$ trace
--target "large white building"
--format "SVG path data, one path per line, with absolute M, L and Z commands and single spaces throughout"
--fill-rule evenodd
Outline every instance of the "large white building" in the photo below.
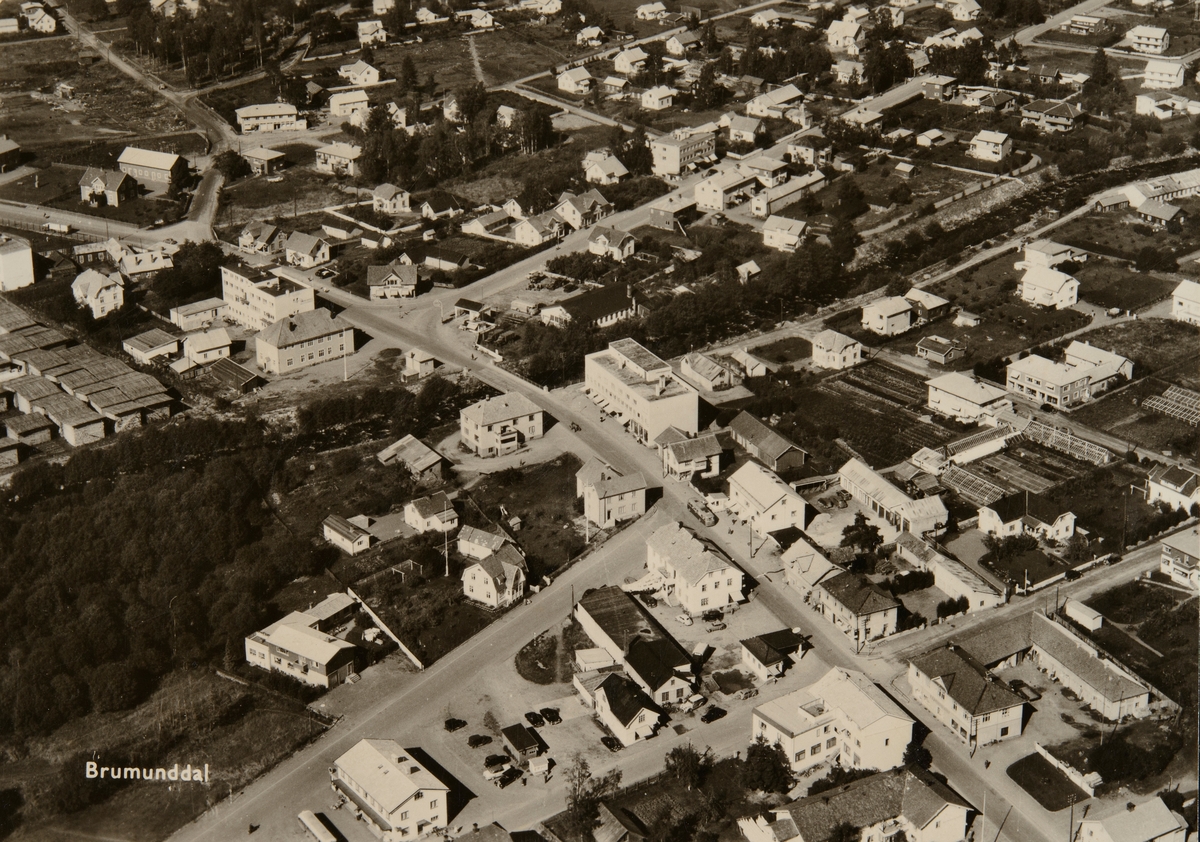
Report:
M 1200 592 L 1200 531 L 1200 527 L 1194 526 L 1191 528 L 1164 538 L 1161 543 L 1160 571 L 1177 584 L 1193 588 Z
M 256 365 L 267 374 L 285 374 L 303 368 L 354 354 L 354 328 L 339 316 L 335 316 L 327 309 L 323 307 L 311 311 L 301 312 L 272 324 L 255 336 Z
M 584 464 L 576 475 L 576 485 L 577 497 L 583 500 L 585 517 L 600 528 L 609 528 L 627 520 L 633 519 L 645 513 L 647 484 L 641 472 L 625 476 L 593 456 Z
M 849 768 L 886 770 L 902 765 L 905 749 L 912 740 L 914 721 L 863 673 L 834 667 L 812 684 L 759 706 L 753 711 L 751 740 L 762 738 L 781 747 L 795 772 L 801 772 L 822 762 L 836 762 Z
M 236 109 L 235 113 L 241 133 L 287 131 L 301 131 L 307 128 L 306 120 L 299 117 L 296 106 L 282 102 L 251 105 Z
M 841 370 L 852 367 L 863 360 L 863 347 L 859 341 L 830 329 L 826 329 L 815 336 L 812 341 L 812 358 L 815 365 L 821 368 L 832 370 Z
M 1063 309 L 1075 305 L 1078 300 L 1079 281 L 1072 276 L 1055 269 L 1039 266 L 1032 266 L 1026 270 L 1020 282 L 1020 295 L 1023 301 L 1039 306 L 1056 309 Z
M 889 296 L 867 304 L 862 309 L 862 328 L 883 336 L 891 336 L 905 332 L 912 326 L 914 314 L 911 303 L 901 296 Z
M 631 338 L 611 342 L 606 350 L 585 356 L 585 385 L 592 400 L 621 423 L 642 443 L 650 442 L 670 425 L 686 433 L 699 432 L 699 399 L 696 391 L 674 375 L 670 365 Z
M 1170 34 L 1165 28 L 1145 25 L 1139 25 L 1126 32 L 1125 39 L 1129 42 L 1129 46 L 1133 51 L 1147 54 L 1160 55 L 1164 54 L 1170 46 Z
M 72 284 L 72 293 L 75 301 L 79 306 L 89 308 L 94 319 L 100 319 L 124 306 L 124 281 L 118 273 L 104 274 L 92 269 L 87 269 L 75 278 Z
M 1149 801 L 1135 805 L 1131 802 L 1105 818 L 1091 818 L 1081 821 L 1075 839 L 1079 842 L 1186 842 L 1188 835 L 1188 825 L 1184 817 L 1170 810 L 1158 796 Z
M 724 608 L 742 601 L 743 574 L 713 542 L 697 536 L 694 532 L 675 521 L 657 528 L 647 539 L 647 568 L 661 577 L 662 587 L 672 605 L 676 602 L 689 613 L 698 616 L 707 610 Z
M 222 295 L 225 305 L 223 316 L 251 330 L 262 330 L 281 320 L 315 308 L 314 289 L 277 276 L 268 270 L 272 267 L 260 268 L 252 267 L 239 260 L 221 266 Z
M 363 819 L 375 831 L 374 835 L 383 842 L 397 842 L 422 838 L 447 827 L 449 788 L 395 741 L 364 739 L 334 761 L 330 774 L 334 787 L 354 803 Z
M 696 165 L 715 161 L 716 145 L 716 133 L 712 131 L 702 131 L 678 130 L 670 134 L 651 139 L 649 143 L 652 156 L 652 171 L 656 176 L 677 176 Z
M 342 615 L 353 610 L 356 601 L 343 594 L 335 594 L 305 612 L 295 611 L 264 629 L 245 638 L 245 655 L 248 663 L 261 669 L 282 673 L 294 679 L 313 686 L 331 688 L 344 683 L 354 669 L 357 646 L 326 633 Z
M 521 393 L 512 392 L 478 401 L 460 411 L 461 442 L 464 446 L 482 456 L 496 456 L 516 450 L 529 440 L 542 437 L 544 430 L 544 411 Z
M 927 405 L 934 413 L 961 421 L 975 421 L 984 415 L 993 413 L 1000 409 L 1011 408 L 1012 404 L 1004 389 L 988 385 L 960 372 L 951 372 L 926 381 L 928 392 Z
M 1034 354 L 1010 363 L 1007 368 L 1007 390 L 1035 403 L 1044 403 L 1056 407 L 1067 407 L 1086 402 L 1121 380 L 1132 377 L 1133 366 L 1131 361 L 1119 355 L 1088 344 L 1073 341 L 1065 351 L 1063 363 Z
M 740 517 L 749 519 L 752 531 L 764 534 L 790 527 L 804 528 L 807 523 L 807 503 L 796 491 L 773 472 L 753 461 L 748 461 L 729 477 L 729 505 Z
M 19 237 L 0 234 L 0 291 L 8 292 L 34 284 L 32 249 L 29 241 Z
M 1196 325 L 1200 325 L 1200 283 L 1184 280 L 1173 290 L 1172 297 L 1171 318 Z

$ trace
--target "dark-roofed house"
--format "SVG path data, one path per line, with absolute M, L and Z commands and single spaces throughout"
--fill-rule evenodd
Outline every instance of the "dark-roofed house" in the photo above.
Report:
M 157 327 L 123 341 L 122 345 L 123 349 L 138 362 L 144 365 L 150 364 L 153 359 L 162 356 L 169 356 L 179 352 L 179 339 Z
M 462 206 L 456 198 L 449 194 L 440 192 L 431 195 L 421 204 L 419 210 L 422 217 L 431 220 L 454 217 L 463 212 Z
M 430 531 L 451 532 L 458 526 L 459 518 L 452 501 L 443 491 L 438 491 L 434 494 L 416 499 L 407 503 L 404 509 L 405 523 L 423 534 Z
M 260 220 L 249 223 L 240 233 L 237 240 L 239 250 L 249 253 L 274 254 L 282 251 L 288 238 L 284 232 L 276 226 Z
M 520 724 L 515 724 L 501 729 L 501 733 L 504 744 L 517 759 L 523 758 L 536 757 L 540 754 L 540 742 L 535 734 L 527 726 Z
M 544 429 L 544 411 L 518 391 L 478 401 L 460 411 L 461 444 L 481 456 L 497 456 L 517 450 L 528 440 L 542 437 Z
M 773 471 L 780 472 L 800 467 L 805 463 L 807 456 L 805 451 L 749 413 L 742 411 L 730 422 L 729 429 L 737 443 L 752 456 L 762 462 Z
M 345 357 L 354 353 L 354 327 L 324 307 L 293 315 L 275 322 L 255 336 L 256 363 L 261 370 L 270 374 L 284 374 L 324 362 Z
M 720 472 L 721 457 L 725 449 L 716 433 L 707 433 L 693 438 L 689 438 L 667 444 L 660 451 L 665 476 L 688 481 L 695 477 L 714 477 Z
M 138 182 L 125 172 L 88 167 L 79 182 L 81 200 L 97 205 L 102 203 L 112 207 L 119 207 L 121 202 L 135 199 L 138 194 Z
M 418 481 L 429 478 L 442 478 L 445 464 L 445 460 L 442 455 L 410 434 L 377 453 L 377 458 L 382 465 L 400 464 Z
M 649 835 L 649 831 L 645 824 L 634 814 L 617 804 L 601 802 L 598 809 L 599 817 L 599 825 L 593 831 L 594 842 L 645 842 Z
M 647 484 L 641 472 L 625 476 L 593 456 L 576 474 L 577 497 L 583 498 L 585 517 L 600 528 L 609 528 L 621 522 L 635 518 L 645 513 Z
M 663 712 L 635 682 L 621 672 L 609 672 L 592 691 L 591 701 L 597 716 L 626 747 L 639 740 L 653 736 Z
M 763 681 L 782 675 L 789 662 L 789 656 L 802 650 L 803 639 L 789 628 L 778 631 L 759 635 L 741 641 L 741 662 Z
M 888 636 L 897 632 L 897 616 L 900 603 L 884 590 L 861 575 L 843 572 L 822 581 L 815 589 L 818 611 L 860 646 L 867 641 Z
M 563 327 L 569 324 L 602 327 L 608 327 L 626 319 L 636 317 L 643 308 L 639 306 L 631 286 L 616 283 L 590 290 L 544 307 L 540 313 L 541 320 L 547 325 Z
M 208 373 L 222 385 L 235 391 L 239 394 L 246 394 L 263 385 L 266 381 L 256 373 L 234 362 L 227 357 L 222 357 L 214 361 L 208 369 Z
M 419 284 L 419 269 L 415 266 L 394 261 L 387 266 L 367 266 L 367 279 L 370 300 L 379 300 L 399 298 L 411 298 L 417 296 Z
M 588 636 L 617 662 L 623 663 L 627 672 L 657 704 L 675 704 L 683 701 L 691 692 L 693 678 L 691 657 L 634 598 L 619 588 L 610 586 L 598 589 L 584 595 L 575 607 L 575 615 Z
M 1172 508 L 1179 509 L 1190 512 L 1193 506 L 1200 502 L 1200 477 L 1194 471 L 1173 465 L 1159 465 L 1151 470 L 1148 478 L 1146 492 L 1146 502 L 1151 503 L 1164 502 Z
M 741 369 L 735 363 L 697 352 L 693 352 L 685 356 L 681 363 L 681 372 L 684 378 L 697 387 L 712 392 L 727 389 L 740 384 L 743 379 Z
M 925 770 L 910 766 L 869 776 L 826 792 L 801 799 L 772 810 L 772 820 L 762 816 L 740 819 L 738 825 L 749 842 L 827 842 L 838 825 L 848 824 L 857 829 L 863 839 L 891 839 L 901 830 L 911 842 L 951 842 L 966 838 L 968 830 L 968 817 L 973 811 L 970 805 L 946 785 Z
M 323 522 L 322 526 L 325 539 L 343 551 L 352 556 L 364 551 L 370 547 L 371 534 L 365 529 L 351 520 L 338 515 L 330 515 Z
M 990 672 L 985 665 L 960 646 L 951 644 L 912 659 L 909 663 L 908 676 L 913 698 L 970 745 L 983 745 L 1020 736 L 1023 729 L 1023 711 L 1025 700 L 1011 689 L 1008 684 Z
M 1001 538 L 1021 534 L 1030 534 L 1045 540 L 1065 542 L 1075 534 L 1075 515 L 1064 507 L 1040 495 L 1025 491 L 1019 491 L 980 508 L 978 527 L 981 531 Z
M 50 419 L 38 414 L 26 414 L 8 418 L 4 422 L 6 429 L 7 437 L 21 443 L 32 445 L 44 444 L 50 441 L 56 426 Z

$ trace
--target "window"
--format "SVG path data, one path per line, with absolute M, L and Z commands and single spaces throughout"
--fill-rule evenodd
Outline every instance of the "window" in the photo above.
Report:
M 810 755 L 815 756 L 821 752 L 821 744 L 817 744 L 812 746 L 809 751 Z
M 661 698 L 663 702 L 668 702 L 669 700 L 669 691 L 663 691 Z
M 728 586 L 732 586 L 732 578 L 726 580 L 727 587 Z
M 837 741 L 837 737 L 831 737 L 826 741 L 825 746 L 827 748 L 832 748 L 836 745 Z
M 884 745 L 887 746 L 890 744 L 890 738 L 885 738 Z M 858 742 L 856 739 L 856 744 L 858 744 Z
M 990 714 L 985 714 L 981 717 L 983 722 L 988 722 L 990 719 Z
M 707 585 L 702 583 L 701 588 L 701 592 L 706 592 L 707 590 Z
M 1008 736 L 1010 730 L 1008 726 L 1003 726 L 1000 730 L 1000 737 L 1004 737 Z
M 403 811 L 400 817 L 402 821 L 408 819 L 409 815 L 408 811 Z
M 430 808 L 432 809 L 436 809 L 437 805 L 437 800 L 433 798 L 430 802 Z
M 702 598 L 700 602 L 701 606 L 707 606 L 709 603 L 709 599 L 707 598 Z

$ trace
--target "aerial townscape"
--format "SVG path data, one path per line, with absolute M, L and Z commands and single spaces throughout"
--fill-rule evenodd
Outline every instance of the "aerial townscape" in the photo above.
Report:
M 268 0 L 0 0 L 0 662 L 0 840 L 476 842 L 1191 842 L 1197 840 L 1200 536 L 1200 3 L 1165 0 Z

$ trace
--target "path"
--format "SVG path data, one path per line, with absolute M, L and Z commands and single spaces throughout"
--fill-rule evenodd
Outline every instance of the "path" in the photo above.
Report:
M 482 84 L 486 86 L 487 82 L 486 76 L 482 68 L 481 62 L 476 43 L 473 35 L 468 35 L 466 39 L 468 44 L 477 80 Z

